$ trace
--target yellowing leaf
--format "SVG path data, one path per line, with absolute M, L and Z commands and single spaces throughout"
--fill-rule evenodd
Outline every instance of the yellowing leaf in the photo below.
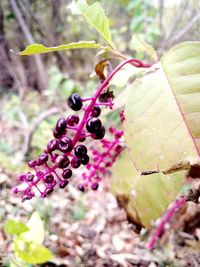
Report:
M 22 234 L 21 237 L 25 240 L 23 241 L 30 242 L 34 242 L 38 244 L 42 244 L 42 243 L 44 239 L 44 227 L 43 222 L 40 217 L 38 212 L 34 212 L 28 222 L 27 221 L 27 226 L 28 226 L 30 230 Z
M 136 80 L 133 84 L 133 90 L 130 90 L 129 97 L 125 109 L 125 137 L 128 148 L 129 156 L 136 167 L 140 172 L 151 171 L 161 171 L 165 173 L 171 173 L 179 170 L 188 169 L 191 165 L 200 164 L 200 42 L 185 42 L 174 47 L 161 58 L 161 62 L 155 65 L 154 69 L 143 77 Z
M 52 47 L 47 47 L 42 44 L 37 44 L 37 43 L 29 45 L 24 50 L 19 53 L 19 55 L 23 56 L 30 55 L 46 53 L 50 52 L 66 50 L 75 49 L 92 48 L 96 48 L 100 49 L 103 47 L 99 44 L 95 43 L 95 41 L 80 41 L 78 42 L 66 44 L 61 45 Z
M 109 27 L 109 20 L 106 16 L 104 11 L 98 1 L 91 5 L 88 5 L 86 0 L 77 0 L 79 1 L 74 1 L 67 7 L 71 9 L 72 14 L 79 14 L 83 15 L 86 19 L 102 36 L 107 42 L 109 44 L 112 46 L 114 46 L 113 44 L 111 35 Z
M 4 227 L 6 232 L 11 235 L 18 235 L 29 230 L 29 228 L 23 223 L 18 221 L 12 220 L 7 220 L 5 223 Z
M 129 219 L 141 226 L 150 227 L 152 224 L 152 222 L 159 218 L 164 212 L 167 208 L 170 203 L 175 199 L 181 190 L 182 186 L 183 179 L 185 175 L 185 171 L 176 172 L 170 175 L 165 175 L 161 173 L 148 175 L 140 175 L 132 163 L 128 155 L 127 151 L 123 151 L 119 157 L 114 165 L 112 174 L 111 185 L 111 192 L 115 195 L 117 199 L 120 203 L 125 209 L 128 215 Z
M 134 34 L 132 38 L 132 41 L 134 49 L 138 52 L 146 52 L 156 63 L 158 60 L 158 58 L 157 53 L 153 46 L 150 45 L 143 40 L 142 39 L 139 34 Z

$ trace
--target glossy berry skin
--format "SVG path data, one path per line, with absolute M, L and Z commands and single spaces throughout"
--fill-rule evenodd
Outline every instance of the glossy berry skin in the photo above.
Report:
M 77 111 L 81 109 L 83 104 L 80 96 L 76 93 L 75 93 L 70 96 L 69 97 L 67 101 L 68 106 L 72 109 L 72 110 Z
M 74 153 L 77 157 L 81 158 L 85 156 L 87 154 L 87 150 L 86 146 L 82 145 L 77 145 L 74 150 Z
M 61 118 L 57 121 L 55 129 L 58 131 L 56 132 L 63 133 L 65 130 L 67 125 L 67 121 L 63 118 Z
M 71 163 L 71 167 L 77 169 L 75 168 L 79 168 L 81 164 L 81 159 L 79 158 L 72 158 Z
M 67 169 L 63 171 L 62 176 L 64 179 L 68 179 L 71 178 L 72 174 L 72 170 L 71 169 Z
M 101 127 L 99 130 L 92 134 L 92 137 L 95 139 L 100 140 L 98 139 L 103 139 L 105 135 L 105 128 L 106 127 L 102 126 Z
M 83 165 L 87 165 L 89 162 L 89 157 L 90 156 L 86 155 L 85 156 L 81 158 L 81 162 Z
M 68 167 L 70 163 L 70 161 L 68 157 L 61 155 L 60 155 L 56 158 L 56 162 L 58 166 L 58 168 L 59 168 L 63 169 Z
M 44 182 L 48 184 L 53 182 L 54 178 L 55 177 L 51 174 L 46 174 L 44 177 Z
M 60 139 L 58 143 L 57 147 L 60 151 L 65 153 L 68 152 L 72 151 L 73 147 L 73 143 L 71 139 L 68 137 L 67 136 L 60 138 Z
M 68 117 L 67 120 L 67 125 L 72 126 L 74 126 L 78 124 L 79 122 L 79 117 L 76 115 L 72 115 Z
M 53 136 L 57 139 L 61 138 L 62 135 L 65 134 L 65 131 L 63 132 L 58 131 L 56 128 L 53 130 Z
M 31 168 L 33 168 L 37 166 L 38 162 L 38 160 L 32 160 L 28 162 L 28 166 Z
M 100 113 L 101 115 L 101 111 L 100 107 L 96 106 L 94 106 L 92 110 L 91 115 L 93 117 L 99 117 Z
M 65 181 L 61 181 L 59 184 L 59 187 L 62 189 L 66 187 L 68 184 L 68 180 L 63 180 Z
M 49 142 L 47 145 L 47 152 L 50 153 L 55 150 L 57 149 L 57 145 L 58 141 L 55 139 L 54 139 L 50 141 Z
M 38 159 L 38 165 L 41 165 L 48 161 L 48 154 L 44 153 L 45 154 L 41 154 Z
M 100 129 L 102 125 L 101 121 L 97 118 L 90 118 L 87 122 L 86 127 L 87 131 L 91 133 L 96 133 L 99 129 L 100 131 Z
M 85 190 L 85 187 L 81 184 L 78 185 L 78 190 L 82 192 L 86 191 Z
M 95 191 L 96 190 L 97 190 L 99 186 L 98 183 L 94 183 L 93 185 L 92 183 L 91 189 Z

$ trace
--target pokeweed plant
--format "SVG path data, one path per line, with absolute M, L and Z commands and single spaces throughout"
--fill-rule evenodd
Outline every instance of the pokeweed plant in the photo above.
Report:
M 200 92 L 200 42 L 186 42 L 178 44 L 163 55 L 161 59 L 157 62 L 157 55 L 154 49 L 135 35 L 136 51 L 145 51 L 154 60 L 154 64 L 147 64 L 135 58 L 128 58 L 119 52 L 113 43 L 109 25 L 109 21 L 99 3 L 88 5 L 85 0 L 79 0 L 73 2 L 69 7 L 74 14 L 83 15 L 90 24 L 99 32 L 106 42 L 104 46 L 93 41 L 83 41 L 52 47 L 46 47 L 41 44 L 31 44 L 23 51 L 18 54 L 22 56 L 70 49 L 91 48 L 98 49 L 102 52 L 123 61 L 105 76 L 104 71 L 105 62 L 109 62 L 107 58 L 99 63 L 95 70 L 101 81 L 93 95 L 83 99 L 79 94 L 72 94 L 67 101 L 68 106 L 74 111 L 82 111 L 82 117 L 73 114 L 66 118 L 59 118 L 53 131 L 53 139 L 49 141 L 42 155 L 28 163 L 29 167 L 34 171 L 19 176 L 19 180 L 23 183 L 24 187 L 16 186 L 12 191 L 20 195 L 22 200 L 31 199 L 38 190 L 40 197 L 45 197 L 51 193 L 57 184 L 62 188 L 66 187 L 73 174 L 73 170 L 85 164 L 86 168 L 82 175 L 82 181 L 77 188 L 82 191 L 89 187 L 96 191 L 103 176 L 116 160 L 111 181 L 111 190 L 118 199 L 122 201 L 130 218 L 141 226 L 150 227 L 155 220 L 163 213 L 168 206 L 178 195 L 181 190 L 184 179 L 190 167 L 194 165 L 199 165 L 200 157 L 200 126 L 199 122 Z M 145 74 L 136 79 L 129 87 L 129 95 L 127 101 L 121 100 L 125 107 L 125 112 L 120 114 L 123 130 L 118 130 L 112 126 L 108 131 L 114 136 L 112 141 L 106 135 L 106 130 L 100 118 L 102 107 L 113 109 L 115 101 L 113 92 L 108 89 L 111 82 L 128 65 L 134 66 L 133 73 L 137 73 L 136 69 L 141 68 Z M 177 205 L 168 211 L 167 215 L 150 243 L 149 248 L 152 248 L 163 227 L 165 221 L 170 219 L 177 207 L 185 201 L 174 201 Z M 102 146 L 103 150 L 93 149 L 89 153 L 86 140 L 92 139 Z M 124 79 L 130 76 L 130 70 L 123 72 Z M 121 156 L 117 157 L 123 149 Z

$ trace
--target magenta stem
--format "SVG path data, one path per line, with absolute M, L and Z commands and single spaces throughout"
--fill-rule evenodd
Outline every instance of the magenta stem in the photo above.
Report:
M 91 111 L 96 102 L 97 99 L 103 90 L 109 83 L 110 81 L 113 77 L 121 68 L 127 64 L 133 64 L 137 67 L 142 67 L 147 68 L 151 66 L 151 64 L 145 64 L 139 60 L 134 58 L 132 58 L 123 62 L 114 69 L 108 76 L 100 85 L 97 89 L 96 93 L 95 94 L 91 99 L 91 101 L 87 108 L 86 109 L 82 120 L 80 124 L 79 125 L 77 132 L 73 140 L 73 141 L 74 146 L 79 139 L 80 137 L 80 135 L 89 117 Z
M 158 226 L 155 230 L 155 231 L 152 235 L 148 244 L 147 245 L 147 249 L 152 250 L 156 242 L 162 234 L 164 230 L 166 223 L 168 223 L 176 212 L 178 210 L 186 203 L 186 198 L 184 197 L 180 197 L 173 202 L 170 207 L 166 212 Z

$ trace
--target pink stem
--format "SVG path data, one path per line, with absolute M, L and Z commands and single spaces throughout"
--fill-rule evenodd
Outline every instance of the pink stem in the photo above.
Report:
M 147 245 L 147 249 L 152 250 L 156 242 L 159 238 L 163 232 L 164 230 L 165 225 L 170 221 L 172 217 L 178 209 L 179 210 L 186 202 L 186 198 L 184 197 L 180 197 L 174 201 L 166 212 L 158 226 L 155 230 L 155 232 L 153 233 L 149 242 Z

